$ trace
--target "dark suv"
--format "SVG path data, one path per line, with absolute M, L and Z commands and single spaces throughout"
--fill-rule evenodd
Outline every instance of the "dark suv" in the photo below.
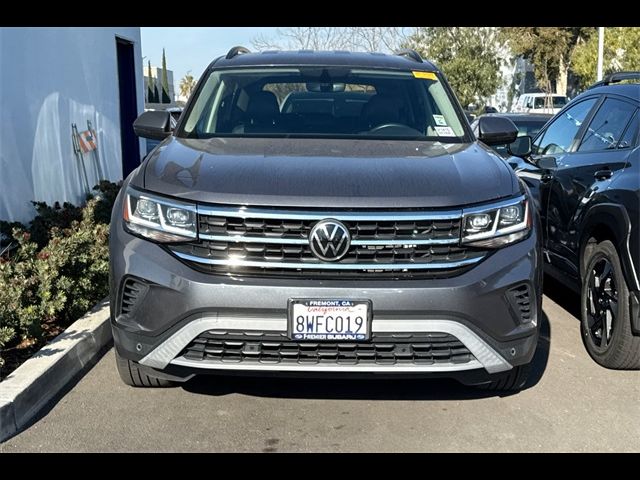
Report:
M 530 186 L 540 208 L 544 235 L 545 269 L 552 275 L 581 292 L 582 337 L 589 354 L 602 366 L 618 369 L 636 369 L 640 368 L 640 231 L 640 85 L 619 83 L 623 80 L 640 80 L 640 73 L 627 72 L 612 75 L 577 97 L 555 116 L 536 137 L 532 146 L 530 138 L 520 136 L 512 148 L 524 161 L 514 158 L 510 160 L 517 172 Z
M 171 131 L 167 112 L 145 112 L 133 125 L 139 136 L 164 139 L 126 180 L 114 208 L 110 238 L 112 322 L 119 373 L 127 385 L 162 386 L 203 373 L 228 373 L 360 376 L 385 375 L 445 376 L 495 389 L 521 389 L 536 347 L 541 306 L 541 250 L 538 218 L 526 186 L 487 145 L 513 142 L 518 131 L 510 120 L 490 117 L 480 123 L 478 143 L 448 84 L 436 67 L 409 50 L 396 55 L 340 52 L 254 52 L 238 47 L 213 62 L 203 74 L 175 130 Z

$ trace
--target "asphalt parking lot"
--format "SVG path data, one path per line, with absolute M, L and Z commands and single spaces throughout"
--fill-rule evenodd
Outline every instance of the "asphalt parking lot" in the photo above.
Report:
M 462 451 L 542 451 L 640 451 L 640 372 L 605 370 L 589 358 L 580 341 L 576 297 L 554 282 L 546 282 L 542 333 L 532 375 L 527 388 L 516 395 L 500 396 L 468 388 L 451 381 L 384 380 L 358 381 L 267 379 L 216 377 L 197 378 L 178 388 L 157 390 L 133 389 L 122 384 L 115 369 L 113 350 L 109 350 L 92 369 L 55 402 L 28 428 L 0 446 L 0 452 L 93 452 L 97 451 L 276 452 L 305 451 L 342 452 L 381 451 L 453 452 Z

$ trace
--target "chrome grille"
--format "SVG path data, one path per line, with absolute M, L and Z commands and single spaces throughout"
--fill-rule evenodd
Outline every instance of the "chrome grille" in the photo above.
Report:
M 179 257 L 193 267 L 207 272 L 240 275 L 326 277 L 334 276 L 344 278 L 350 274 L 357 277 L 382 273 L 384 277 L 427 276 L 449 276 L 458 274 L 484 258 L 488 251 L 460 245 L 462 211 L 410 211 L 404 210 L 379 212 L 279 210 L 266 208 L 222 207 L 216 208 L 198 206 L 199 241 L 168 247 Z M 340 220 L 351 234 L 351 245 L 346 255 L 337 262 L 322 262 L 311 252 L 308 238 L 310 231 L 317 222 L 324 219 Z
M 460 219 L 452 219 L 412 221 L 357 221 L 348 223 L 347 226 L 353 239 L 357 241 L 373 240 L 386 241 L 411 240 L 430 241 L 446 243 L 453 242 L 457 243 L 460 236 Z M 296 221 L 273 219 L 250 219 L 200 215 L 199 220 L 199 229 L 201 237 L 214 240 L 226 236 L 247 236 L 251 237 L 285 240 L 299 240 L 305 243 L 312 228 L 317 220 Z

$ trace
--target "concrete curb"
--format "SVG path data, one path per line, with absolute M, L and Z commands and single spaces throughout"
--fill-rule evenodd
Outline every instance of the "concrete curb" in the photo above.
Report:
M 87 365 L 103 348 L 113 338 L 109 320 L 109 299 L 103 299 L 88 312 L 30 358 L 0 383 L 0 443 L 15 434 L 37 414 L 41 408 L 65 387 L 67 383 Z

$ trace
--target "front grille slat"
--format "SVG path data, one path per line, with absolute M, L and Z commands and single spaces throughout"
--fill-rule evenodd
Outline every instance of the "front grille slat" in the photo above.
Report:
M 467 363 L 475 359 L 473 355 L 455 336 L 444 333 L 373 333 L 370 341 L 359 343 L 319 342 L 315 343 L 296 342 L 289 339 L 283 332 L 260 332 L 257 336 L 254 332 L 230 331 L 223 333 L 210 331 L 202 334 L 191 342 L 180 354 L 186 358 L 196 360 L 275 363 L 280 364 L 307 364 L 312 363 L 335 364 L 373 364 L 388 365 L 399 364 Z M 274 342 L 273 338 L 281 338 L 282 341 Z
M 198 213 L 199 241 L 185 244 L 174 245 L 167 247 L 194 268 L 207 273 L 256 276 L 280 276 L 314 278 L 360 278 L 364 277 L 381 278 L 447 277 L 460 274 L 485 257 L 489 251 L 460 245 L 462 211 L 444 212 L 435 210 L 431 212 L 417 211 L 353 212 L 346 210 L 339 214 L 326 212 L 326 218 L 338 218 L 349 230 L 352 243 L 346 255 L 337 262 L 323 262 L 313 254 L 308 241 L 309 234 L 316 223 L 325 217 L 322 212 L 282 211 L 271 209 L 242 209 L 242 217 L 230 207 L 211 209 L 204 207 Z

